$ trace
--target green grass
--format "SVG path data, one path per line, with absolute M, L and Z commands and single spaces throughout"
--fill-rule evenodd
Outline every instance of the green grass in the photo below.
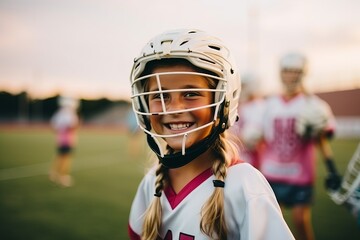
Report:
M 79 142 L 74 158 L 73 173 L 75 184 L 72 188 L 60 188 L 48 181 L 47 172 L 51 161 L 55 155 L 54 136 L 50 130 L 31 130 L 18 131 L 0 131 L 0 176 L 7 176 L 7 180 L 0 180 L 0 239 L 127 239 L 127 222 L 130 205 L 138 184 L 144 171 L 142 166 L 145 162 L 144 151 L 140 149 L 130 155 L 127 136 L 116 130 L 109 132 L 90 131 L 84 130 L 80 131 Z M 21 177 L 25 171 L 31 172 L 34 176 Z
M 114 239 L 127 239 L 127 223 L 131 202 L 144 171 L 147 161 L 146 145 L 142 138 L 130 137 L 117 129 L 104 131 L 81 129 L 79 136 L 79 143 L 74 156 L 73 174 L 76 184 L 70 188 L 60 188 L 48 181 L 47 172 L 51 161 L 55 155 L 54 136 L 50 129 L 24 129 L 0 130 L 0 239 L 34 239 L 38 240 L 75 239 L 99 240 Z M 360 239 L 360 229 L 356 226 L 355 219 L 349 214 L 345 208 L 335 205 L 326 194 L 323 187 L 323 181 L 325 174 L 324 165 L 318 160 L 316 194 L 316 198 L 313 210 L 313 220 L 315 232 L 317 239 Z M 336 140 L 332 142 L 339 170 L 343 172 L 359 140 Z M 289 213 L 285 211 L 285 218 L 289 220 Z M 135 149 L 131 149 L 131 144 L 136 144 Z

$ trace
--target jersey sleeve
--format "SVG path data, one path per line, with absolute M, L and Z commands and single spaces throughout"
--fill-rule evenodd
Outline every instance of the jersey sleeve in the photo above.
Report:
M 294 239 L 294 238 L 285 221 L 283 218 L 281 211 L 275 199 L 270 195 L 262 195 L 264 196 L 259 196 L 248 201 L 246 215 L 244 223 L 242 226 L 242 232 L 245 233 L 245 239 L 258 240 L 271 240 L 275 239 L 280 240 L 285 240 Z
M 336 127 L 336 123 L 334 115 L 330 106 L 327 102 L 315 95 L 307 96 L 308 100 L 308 104 L 304 110 L 301 112 L 306 112 L 307 109 L 311 109 L 313 110 L 309 112 L 313 115 L 310 115 L 311 119 L 313 119 L 308 122 L 312 122 L 315 126 L 321 127 L 320 131 L 321 131 L 326 134 L 324 135 L 330 138 L 331 137 L 335 134 Z
M 241 239 L 250 240 L 290 240 L 294 238 L 288 226 L 283 217 L 282 213 L 275 196 L 269 184 L 263 175 L 259 171 L 248 164 L 243 163 L 235 167 L 238 169 L 228 174 L 227 184 L 230 183 L 229 192 L 232 192 L 232 196 L 229 201 L 232 210 L 230 214 L 237 223 L 231 224 L 233 227 L 237 226 L 240 230 L 240 235 Z
M 334 115 L 330 106 L 327 102 L 317 97 L 318 99 L 318 104 L 323 108 L 327 118 L 327 123 L 324 129 L 324 130 L 326 134 L 327 135 L 331 137 L 335 134 L 336 128 L 336 121 Z

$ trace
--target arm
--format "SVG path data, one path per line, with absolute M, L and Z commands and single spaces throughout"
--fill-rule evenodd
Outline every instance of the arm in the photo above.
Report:
M 318 142 L 318 147 L 321 154 L 322 155 L 327 172 L 327 176 L 325 180 L 325 187 L 329 190 L 333 191 L 337 190 L 340 186 L 341 182 L 341 178 L 336 167 L 334 160 L 333 153 L 328 139 L 325 135 L 321 135 Z

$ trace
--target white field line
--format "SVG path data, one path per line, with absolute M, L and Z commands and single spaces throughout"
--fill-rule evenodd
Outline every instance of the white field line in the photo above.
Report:
M 52 163 L 50 160 L 49 162 L 45 162 L 26 166 L 17 167 L 4 169 L 0 169 L 0 181 L 30 177 L 42 175 L 47 175 L 50 167 Z M 73 157 L 73 163 L 72 172 L 81 170 L 94 168 L 109 165 L 115 164 L 121 161 L 121 157 L 110 153 L 105 154 L 101 154 L 99 155 L 79 158 Z

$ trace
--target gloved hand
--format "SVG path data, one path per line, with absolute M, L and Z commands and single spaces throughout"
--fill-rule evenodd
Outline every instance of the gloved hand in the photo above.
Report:
M 339 175 L 334 163 L 335 162 L 331 159 L 329 158 L 325 160 L 325 163 L 327 168 L 328 174 L 325 180 L 325 186 L 327 190 L 334 191 L 338 190 L 340 188 L 342 179 L 340 175 Z
M 334 191 L 338 190 L 340 188 L 342 179 L 338 174 L 330 173 L 329 173 L 325 180 L 325 186 L 327 190 Z

